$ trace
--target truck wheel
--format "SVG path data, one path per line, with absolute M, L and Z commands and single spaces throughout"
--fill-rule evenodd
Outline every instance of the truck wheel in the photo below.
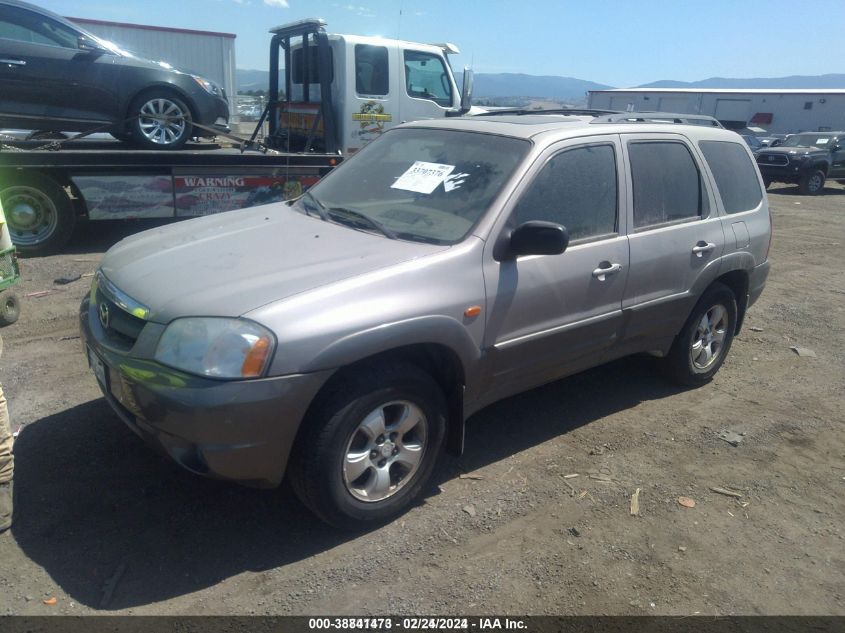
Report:
M 181 99 L 168 92 L 152 91 L 141 94 L 135 98 L 129 108 L 129 116 L 134 117 L 128 124 L 128 128 L 134 140 L 143 148 L 148 149 L 167 150 L 178 149 L 184 146 L 192 134 L 191 116 L 190 109 Z
M 71 236 L 76 222 L 76 216 L 70 200 L 63 189 L 53 179 L 40 174 L 35 173 L 18 176 L 13 174 L 11 181 L 0 186 L 0 198 L 12 240 L 21 255 L 46 255 L 58 250 L 67 243 Z
M 13 324 L 18 320 L 20 313 L 20 306 L 18 296 L 13 292 L 8 291 L 0 295 L 0 326 L 5 326 Z
M 823 171 L 819 170 L 812 170 L 802 176 L 799 185 L 800 192 L 805 195 L 818 195 L 823 191 L 825 183 L 825 175 Z
M 765 179 L 763 180 L 764 184 L 764 188 L 767 190 L 771 185 L 773 181 L 769 179 Z
M 442 391 L 430 375 L 410 363 L 384 363 L 343 377 L 324 393 L 306 419 L 291 456 L 288 472 L 293 489 L 305 505 L 328 524 L 344 529 L 360 529 L 384 523 L 403 513 L 421 493 L 430 478 L 444 443 L 447 407 Z
M 663 374 L 674 382 L 687 386 L 698 386 L 710 381 L 724 361 L 731 347 L 737 320 L 737 308 L 735 296 L 728 287 L 720 283 L 713 283 L 701 297 L 675 340 L 669 353 L 662 361 Z

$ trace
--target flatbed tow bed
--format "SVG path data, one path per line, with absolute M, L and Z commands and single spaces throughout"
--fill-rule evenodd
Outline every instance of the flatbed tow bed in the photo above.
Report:
M 0 150 L 0 195 L 13 239 L 22 255 L 37 255 L 55 252 L 69 240 L 78 219 L 186 218 L 194 217 L 295 198 L 330 171 L 342 158 L 337 154 L 242 151 L 212 143 L 193 143 L 178 151 L 131 150 L 119 141 L 79 139 L 52 149 L 49 141 L 3 141 Z

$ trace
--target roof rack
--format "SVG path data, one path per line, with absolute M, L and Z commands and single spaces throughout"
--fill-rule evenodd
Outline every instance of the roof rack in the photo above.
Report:
M 560 114 L 574 116 L 591 116 L 596 117 L 604 115 L 618 114 L 618 111 L 597 109 L 577 108 L 541 109 L 543 110 L 520 108 L 504 108 L 494 110 L 486 111 L 482 114 L 474 115 L 474 117 L 483 116 L 496 116 L 505 115 L 516 116 L 537 115 Z
M 705 115 L 672 113 L 662 112 L 617 112 L 596 117 L 591 123 L 661 123 L 682 124 L 721 128 L 723 127 L 719 121 L 713 117 Z

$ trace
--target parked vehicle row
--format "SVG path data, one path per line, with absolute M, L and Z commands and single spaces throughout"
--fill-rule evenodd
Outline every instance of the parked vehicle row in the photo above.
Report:
M 501 398 L 629 354 L 651 352 L 671 379 L 693 387 L 707 382 L 724 362 L 749 306 L 761 295 L 767 276 L 771 226 L 766 197 L 751 152 L 735 134 L 713 126 L 642 122 L 628 113 L 615 117 L 544 115 L 481 117 L 410 123 L 383 134 L 293 202 L 259 207 L 148 231 L 122 241 L 106 254 L 79 314 L 89 362 L 107 401 L 130 428 L 191 472 L 258 486 L 276 486 L 286 474 L 305 505 L 334 525 L 362 527 L 395 518 L 424 492 L 442 450 L 461 451 L 465 418 Z
M 767 187 L 773 182 L 797 184 L 804 195 L 816 195 L 823 192 L 826 179 L 845 179 L 845 132 L 841 131 L 805 133 L 791 135 L 778 146 L 764 148 L 756 153 L 757 163 Z

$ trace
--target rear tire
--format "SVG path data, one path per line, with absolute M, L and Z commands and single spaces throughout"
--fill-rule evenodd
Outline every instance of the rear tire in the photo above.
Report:
M 23 175 L 13 174 L 10 182 L 4 182 L 0 187 L 0 198 L 12 240 L 20 255 L 45 255 L 53 253 L 62 248 L 71 238 L 76 221 L 76 215 L 71 201 L 61 186 L 51 178 L 37 172 Z
M 800 192 L 805 195 L 817 195 L 823 192 L 825 183 L 825 175 L 823 171 L 816 169 L 817 170 L 812 170 L 802 176 L 799 185 Z
M 676 337 L 668 355 L 661 360 L 664 375 L 672 381 L 685 386 L 699 386 L 709 382 L 722 365 L 730 349 L 736 328 L 737 318 L 737 308 L 736 299 L 731 289 L 717 281 L 709 287 L 698 301 L 680 332 Z
M 5 326 L 13 324 L 18 320 L 20 313 L 20 305 L 18 297 L 14 292 L 6 291 L 0 295 L 0 326 Z
M 393 362 L 374 365 L 340 378 L 322 394 L 304 421 L 292 453 L 288 469 L 289 480 L 296 494 L 307 507 L 325 522 L 342 529 L 362 529 L 384 523 L 403 513 L 423 491 L 430 478 L 443 447 L 446 425 L 446 401 L 438 385 L 429 374 L 409 363 Z

